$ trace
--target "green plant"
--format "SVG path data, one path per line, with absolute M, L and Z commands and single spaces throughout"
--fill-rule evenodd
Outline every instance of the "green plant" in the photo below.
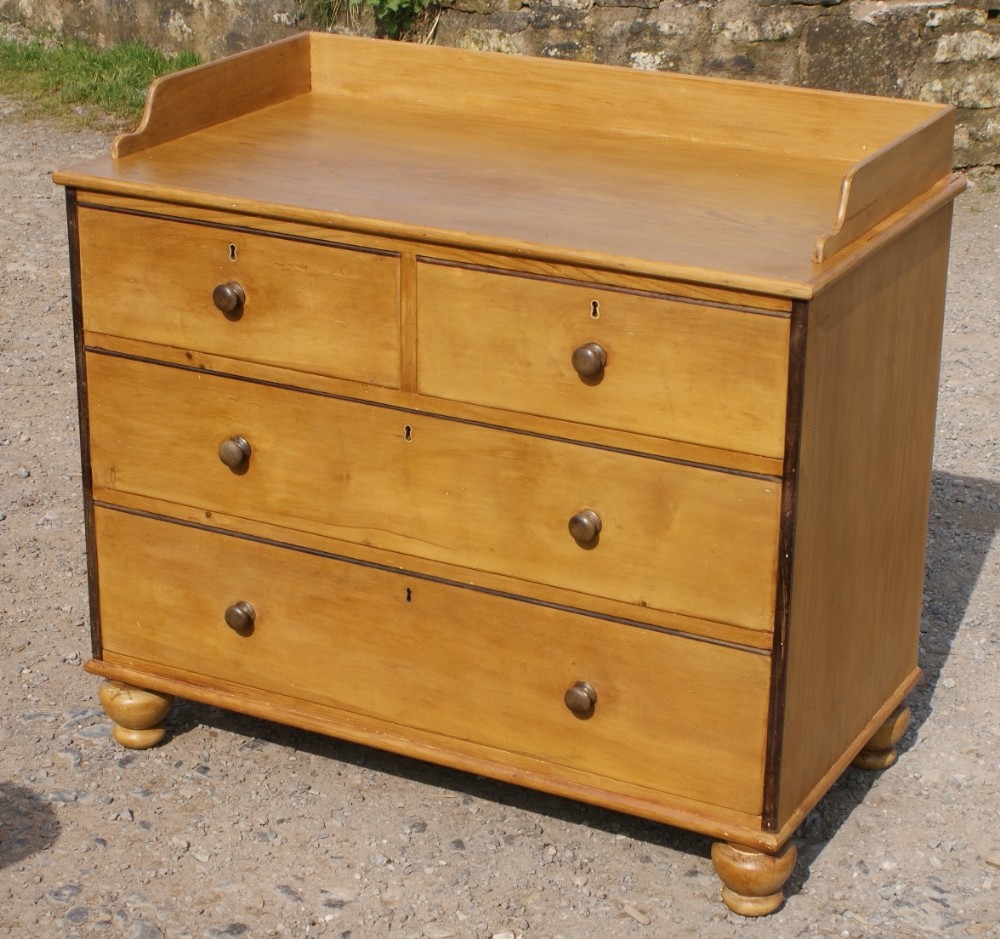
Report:
M 312 20 L 318 25 L 325 28 L 330 28 L 345 9 L 368 8 L 372 13 L 378 35 L 394 39 L 404 38 L 417 22 L 420 16 L 434 4 L 437 0 L 304 0 L 305 9 Z
M 363 5 L 371 9 L 380 34 L 393 39 L 402 38 L 415 24 L 419 16 L 431 6 L 434 0 L 349 0 L 353 6 Z
M 325 28 L 331 27 L 348 4 L 348 0 L 304 0 L 303 4 L 307 14 L 316 25 Z
M 44 39 L 36 37 L 25 40 L 0 40 L 0 92 L 26 99 L 34 113 L 54 114 L 65 113 L 81 105 L 89 105 L 117 118 L 134 119 L 142 112 L 147 86 L 158 76 L 197 64 L 198 58 L 190 51 L 168 56 L 139 42 L 128 42 L 103 51 L 76 40 Z

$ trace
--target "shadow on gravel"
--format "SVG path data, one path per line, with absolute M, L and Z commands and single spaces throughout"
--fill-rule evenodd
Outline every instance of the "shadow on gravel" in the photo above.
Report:
M 930 716 L 932 695 L 956 634 L 964 618 L 973 591 L 979 579 L 992 544 L 1000 529 L 1000 483 L 986 479 L 935 472 L 933 478 L 924 595 L 924 617 L 921 630 L 921 664 L 925 677 L 912 697 L 913 719 L 911 733 Z
M 168 735 L 177 736 L 199 725 L 250 738 L 254 741 L 292 748 L 325 759 L 355 766 L 434 788 L 503 805 L 539 816 L 542 826 L 549 819 L 621 835 L 652 846 L 662 846 L 706 859 L 710 856 L 711 841 L 703 836 L 647 820 L 415 759 L 178 698 L 167 720 Z M 693 863 L 681 876 L 694 876 L 699 866 Z M 640 855 L 640 863 L 652 862 Z
M 13 783 L 0 782 L 0 869 L 19 862 L 51 846 L 59 837 L 60 825 L 52 805 L 30 789 Z
M 323 758 L 368 768 L 384 774 L 503 805 L 548 819 L 621 835 L 654 849 L 663 847 L 689 855 L 691 863 L 680 862 L 676 876 L 686 878 L 704 877 L 709 890 L 717 890 L 716 878 L 704 861 L 710 856 L 711 839 L 679 829 L 557 797 L 211 707 L 179 700 L 168 720 L 168 731 L 175 736 L 199 724 L 301 750 Z M 932 695 L 1000 523 L 1000 484 L 987 480 L 938 472 L 933 475 L 920 662 L 925 677 L 909 698 L 914 718 L 900 748 L 903 753 L 932 711 Z M 795 837 L 800 860 L 786 887 L 786 897 L 796 894 L 809 878 L 810 866 L 872 788 L 879 774 L 849 768 L 801 825 Z M 653 856 L 639 851 L 639 863 L 655 863 Z M 867 873 L 865 858 L 856 861 L 861 873 Z
M 924 677 L 908 698 L 912 713 L 911 724 L 900 746 L 902 760 L 921 726 L 932 716 L 934 691 L 1000 525 L 1000 485 L 995 481 L 934 471 L 925 570 L 925 580 L 919 663 Z M 869 792 L 879 774 L 851 768 L 842 776 L 813 812 L 805 819 L 796 836 L 800 861 L 788 884 L 786 894 L 796 893 L 809 877 L 809 866 Z M 864 859 L 857 860 L 862 873 L 866 873 Z

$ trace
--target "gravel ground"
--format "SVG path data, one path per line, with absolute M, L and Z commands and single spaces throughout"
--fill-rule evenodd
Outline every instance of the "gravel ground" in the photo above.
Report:
M 912 696 L 915 718 L 899 762 L 880 776 L 849 770 L 797 834 L 800 858 L 783 910 L 766 920 L 743 920 L 721 906 L 706 838 L 190 703 L 175 704 L 166 743 L 150 751 L 126 751 L 109 741 L 109 723 L 96 703 L 97 681 L 80 667 L 88 652 L 86 585 L 63 195 L 48 180 L 52 169 L 107 150 L 110 135 L 24 119 L 13 101 L 0 100 L 0 699 L 0 934 L 22 937 L 336 937 L 340 939 L 558 939 L 689 936 L 728 937 L 1000 935 L 1000 802 L 997 703 L 1000 524 L 1000 195 L 985 178 L 958 202 L 943 366 L 922 651 L 925 680 Z

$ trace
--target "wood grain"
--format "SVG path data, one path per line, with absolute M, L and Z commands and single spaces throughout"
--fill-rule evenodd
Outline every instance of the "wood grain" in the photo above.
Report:
M 322 376 L 230 357 L 165 346 L 88 331 L 84 338 L 88 351 L 106 351 L 134 358 L 160 362 L 306 390 L 349 399 L 387 405 L 418 413 L 435 413 L 446 417 L 499 427 L 510 426 L 510 412 L 502 409 L 426 397 L 410 392 Z M 721 468 L 744 474 L 782 478 L 782 461 L 774 458 L 586 425 L 536 415 L 520 414 L 517 421 L 518 429 L 549 438 L 587 443 L 622 452 L 637 453 L 690 464 Z
M 776 482 L 642 458 L 453 421 L 93 354 L 89 358 L 93 482 L 107 500 L 120 490 L 320 534 L 341 540 L 510 576 L 628 602 L 764 630 L 772 629 L 780 490 Z M 597 510 L 605 523 L 596 547 L 580 547 L 566 529 L 570 517 L 584 507 Z M 253 450 L 248 472 L 238 477 L 218 460 L 218 444 L 235 433 L 247 438 Z
M 550 61 L 323 36 L 310 37 L 310 92 L 291 95 L 238 117 L 222 109 L 225 119 L 198 118 L 182 135 L 180 122 L 157 146 L 56 174 L 56 181 L 89 189 L 319 223 L 476 251 L 500 251 L 545 262 L 576 263 L 807 300 L 812 280 L 825 269 L 814 260 L 816 242 L 842 213 L 840 241 L 853 237 L 938 181 L 930 178 L 950 155 L 948 109 L 941 106 Z M 889 179 L 909 179 L 907 186 L 876 187 Z M 906 135 L 934 125 L 909 147 Z M 458 69 L 463 75 L 460 90 L 450 78 Z M 824 253 L 843 247 L 835 238 Z
M 295 531 L 255 519 L 246 519 L 215 510 L 198 509 L 117 490 L 108 494 L 109 501 L 98 500 L 96 504 L 105 508 L 126 511 L 153 519 L 211 529 L 281 547 L 302 550 L 339 561 L 344 560 L 406 574 L 415 578 L 492 594 L 505 598 L 552 607 L 567 612 L 581 614 L 621 625 L 650 629 L 682 637 L 691 637 L 751 652 L 769 654 L 772 647 L 772 635 L 766 632 L 647 607 L 639 608 L 624 601 L 582 594 L 568 589 L 533 583 L 527 593 L 523 581 L 501 574 L 455 567 L 445 563 L 354 543 L 346 545 L 342 542 L 309 532 Z
M 542 260 L 523 255 L 501 256 L 495 252 L 471 250 L 468 246 L 435 245 L 431 259 L 485 266 L 503 265 L 504 269 L 520 273 L 601 286 L 651 292 L 675 298 L 690 299 L 755 311 L 791 312 L 791 301 L 779 296 L 714 287 L 708 284 L 650 277 L 626 270 L 609 267 L 586 267 Z M 330 242 L 399 253 L 428 254 L 428 244 L 411 239 L 386 237 L 352 228 L 339 229 L 327 220 L 311 222 L 294 221 L 279 214 L 242 214 L 236 211 L 165 202 L 159 199 L 143 199 L 104 192 L 88 191 L 81 206 L 115 209 L 160 217 L 185 219 L 222 226 Z
M 418 388 L 424 394 L 757 454 L 780 458 L 783 452 L 789 320 L 617 291 L 602 290 L 427 263 L 420 265 L 417 272 L 418 348 Z M 574 349 L 594 341 L 607 351 L 608 360 L 600 382 L 583 382 L 570 364 Z
M 162 344 L 190 352 L 223 353 L 234 358 L 392 387 L 400 382 L 399 257 L 288 238 L 276 238 L 201 225 L 91 209 L 80 210 L 80 259 L 85 329 Z M 238 318 L 228 318 L 213 305 L 212 292 L 218 284 L 238 282 L 246 292 L 246 302 Z M 145 251 L 122 250 L 126 245 L 148 245 Z
M 94 602 L 95 656 L 87 670 L 144 689 L 189 697 L 674 824 L 773 855 L 915 684 L 923 553 L 951 201 L 963 186 L 949 171 L 953 114 L 948 107 L 313 34 L 167 78 L 153 86 L 140 131 L 117 140 L 113 156 L 57 173 L 55 181 L 82 189 L 69 210 Z M 569 365 L 574 347 L 597 341 L 608 355 L 602 379 L 584 384 Z M 212 288 L 232 280 L 249 298 L 231 322 L 211 305 Z M 596 688 L 596 709 L 582 720 L 564 706 L 563 693 L 578 681 Z M 756 874 L 736 909 L 761 913 L 781 897 Z M 249 441 L 250 463 L 235 473 L 218 460 L 219 443 L 237 434 Z M 597 513 L 601 535 L 578 545 L 566 524 L 581 509 Z M 228 627 L 223 614 L 238 599 L 245 619 Z
M 731 152 L 757 150 L 788 154 L 791 162 L 803 158 L 856 162 L 931 115 L 948 110 L 939 105 L 806 89 L 555 60 L 412 45 L 400 47 L 386 43 L 315 34 L 311 36 L 313 88 L 317 91 L 422 113 L 453 111 L 491 121 L 503 113 L 505 125 L 541 126 L 568 141 L 586 137 L 646 137 L 669 141 L 695 140 L 713 149 Z
M 119 136 L 113 143 L 113 157 L 121 158 L 191 133 L 215 123 L 232 119 L 311 90 L 310 45 L 308 36 L 301 34 L 272 44 L 159 78 L 149 87 L 143 119 L 135 132 Z
M 893 213 L 913 200 L 948 184 L 951 170 L 951 146 L 954 134 L 954 111 L 936 112 L 898 139 L 886 144 L 856 165 L 846 174 L 841 192 L 841 201 L 832 231 L 817 240 L 814 258 L 820 263 L 847 247 Z M 907 167 L 905 172 L 899 172 L 901 165 Z
M 570 148 L 561 136 L 457 116 L 448 120 L 429 120 L 424 114 L 313 92 L 123 159 L 100 161 L 80 172 L 62 172 L 57 180 L 90 188 L 256 214 L 278 215 L 394 237 L 571 263 L 600 266 L 785 296 L 809 296 L 814 238 L 827 228 L 836 211 L 842 163 L 823 175 L 819 166 L 768 153 L 741 154 L 735 168 L 724 155 L 694 141 L 576 139 Z M 226 152 L 226 161 L 205 158 Z
M 760 812 L 768 666 L 767 657 L 609 624 L 450 588 L 116 512 L 97 511 L 105 649 L 112 653 L 153 661 L 204 676 L 283 694 L 436 734 L 443 749 L 471 740 L 483 745 L 748 813 Z M 563 704 L 564 690 L 584 678 L 598 690 L 599 701 L 590 719 L 577 719 Z M 257 612 L 251 635 L 238 635 L 223 622 L 223 610 L 237 598 L 249 601 Z
M 951 209 L 948 205 L 884 249 L 810 303 L 797 494 L 797 518 L 787 654 L 787 679 L 778 826 L 803 806 L 814 785 L 857 741 L 857 735 L 916 669 L 938 370 Z
M 209 683 L 194 673 L 108 652 L 103 660 L 90 659 L 83 664 L 88 673 L 178 695 L 188 699 L 366 745 L 610 809 L 712 836 L 774 851 L 779 845 L 774 835 L 760 830 L 760 816 L 726 809 L 676 795 L 665 798 L 662 792 L 622 781 L 611 780 L 565 767 L 555 774 L 547 761 L 493 750 L 469 741 L 445 751 L 438 736 L 313 703 L 307 704 L 286 694 L 264 692 L 218 679 Z

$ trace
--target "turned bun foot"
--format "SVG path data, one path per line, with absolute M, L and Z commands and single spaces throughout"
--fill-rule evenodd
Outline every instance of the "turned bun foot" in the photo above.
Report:
M 910 707 L 902 706 L 889 716 L 865 745 L 862 750 L 852 762 L 853 766 L 867 770 L 883 770 L 894 764 L 898 755 L 897 744 L 907 730 L 911 716 Z
M 722 900 L 730 910 L 747 917 L 768 915 L 778 909 L 784 900 L 783 886 L 791 874 L 796 861 L 797 852 L 793 843 L 789 842 L 777 853 L 772 855 L 756 849 L 730 843 L 717 842 L 712 845 L 711 857 L 716 872 L 723 882 Z
M 99 695 L 101 706 L 114 723 L 112 736 L 120 745 L 133 749 L 145 749 L 158 744 L 166 734 L 163 722 L 173 702 L 173 696 L 142 689 L 117 681 L 106 681 L 100 686 Z

